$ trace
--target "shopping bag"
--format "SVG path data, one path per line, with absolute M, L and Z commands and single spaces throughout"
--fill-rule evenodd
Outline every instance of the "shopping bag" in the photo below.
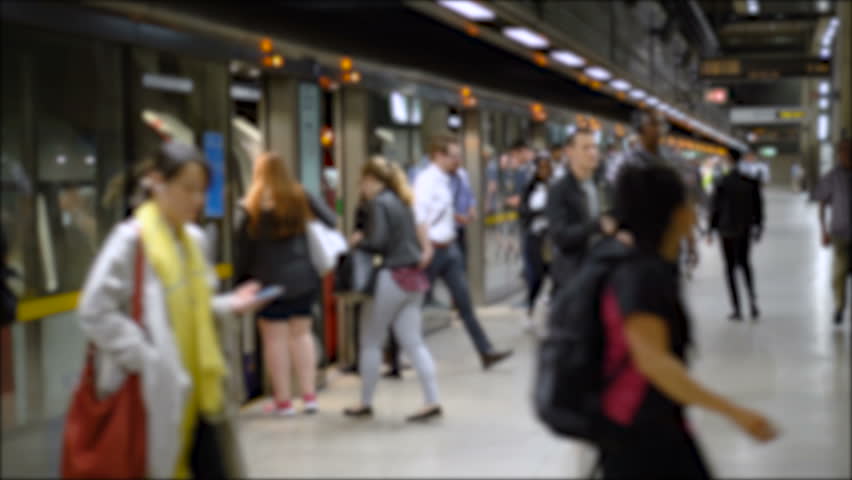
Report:
M 142 399 L 141 382 L 138 374 L 128 375 L 124 383 L 116 392 L 105 398 L 98 398 L 95 385 L 94 346 L 89 344 L 81 380 L 74 394 L 66 417 L 62 451 L 61 474 L 63 478 L 95 479 L 100 478 L 118 479 L 145 478 L 147 473 L 147 413 Z M 133 319 L 141 326 L 142 322 L 142 307 L 143 259 L 141 243 L 137 248 L 134 277 L 134 290 L 132 300 Z
M 341 257 L 335 273 L 335 293 L 349 296 L 350 298 L 367 297 L 372 296 L 378 271 L 381 266 L 381 258 L 362 249 L 354 248 Z
M 317 220 L 313 220 L 308 223 L 307 230 L 307 234 L 309 246 L 309 252 L 312 263 L 319 274 L 323 276 L 333 270 L 337 264 L 340 255 L 345 252 L 347 247 L 345 239 L 341 233 L 334 229 Z

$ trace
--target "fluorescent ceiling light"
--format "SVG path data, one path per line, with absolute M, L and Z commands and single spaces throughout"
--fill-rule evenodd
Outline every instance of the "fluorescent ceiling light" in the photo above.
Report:
M 827 110 L 829 107 L 829 99 L 824 97 L 819 99 L 819 106 L 820 110 Z
M 570 51 L 566 50 L 559 50 L 551 52 L 551 57 L 558 62 L 570 67 L 576 68 L 581 67 L 585 64 L 585 60 L 581 57 Z
M 496 18 L 495 12 L 476 2 L 468 0 L 440 0 L 439 3 L 444 7 L 451 10 L 464 17 L 474 21 L 490 21 Z
M 633 98 L 639 100 L 643 99 L 643 98 L 647 97 L 647 93 L 644 91 L 640 89 L 633 89 L 630 93 L 631 98 Z
M 828 82 L 826 81 L 821 81 L 819 85 L 819 91 L 820 95 L 828 95 L 830 92 L 830 86 Z
M 399 91 L 393 91 L 390 95 L 390 102 L 391 116 L 394 122 L 398 124 L 406 124 L 409 120 L 408 103 L 406 98 Z
M 830 7 L 830 1 L 828 0 L 816 0 L 815 3 L 816 10 L 821 13 L 823 13 L 829 11 Z
M 524 27 L 513 26 L 503 28 L 503 34 L 507 37 L 531 49 L 542 49 L 549 46 L 548 40 L 543 36 L 531 30 Z
M 651 97 L 647 99 L 646 102 L 648 105 L 653 106 L 659 103 L 659 99 L 655 97 Z
M 625 91 L 630 89 L 631 87 L 630 83 L 622 79 L 615 79 L 617 80 L 613 80 L 610 84 L 615 90 L 621 91 Z
M 596 66 L 592 66 L 585 69 L 585 73 L 590 77 L 597 80 L 601 81 L 605 81 L 611 78 L 611 73 L 607 70 L 601 67 Z
M 826 47 L 827 48 L 822 48 L 820 52 L 820 57 L 824 59 L 827 59 L 831 57 L 831 49 Z
M 758 0 L 747 0 L 746 3 L 747 12 L 751 15 L 756 15 L 759 13 L 760 9 L 760 4 Z
M 818 118 L 817 127 L 817 136 L 820 141 L 824 141 L 828 139 L 829 127 L 830 127 L 829 118 L 827 114 L 820 114 Z

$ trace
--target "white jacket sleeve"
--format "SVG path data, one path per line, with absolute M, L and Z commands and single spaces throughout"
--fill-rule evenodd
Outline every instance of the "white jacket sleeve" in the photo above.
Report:
M 148 344 L 144 331 L 137 324 L 130 315 L 135 276 L 134 272 L 138 242 L 138 232 L 133 224 L 126 222 L 117 226 L 106 240 L 90 271 L 79 302 L 78 311 L 78 318 L 85 335 L 93 342 L 98 349 L 112 358 L 123 368 L 132 372 L 140 371 L 146 358 L 154 355 L 152 347 Z

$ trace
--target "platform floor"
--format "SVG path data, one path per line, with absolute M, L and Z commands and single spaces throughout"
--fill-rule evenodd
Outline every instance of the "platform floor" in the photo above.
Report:
M 802 196 L 768 191 L 768 223 L 764 241 L 755 250 L 754 261 L 763 316 L 759 323 L 727 321 L 728 309 L 719 247 L 702 246 L 702 262 L 687 290 L 697 332 L 698 351 L 693 365 L 696 375 L 714 389 L 772 416 L 783 435 L 771 445 L 757 445 L 725 420 L 700 411 L 689 412 L 709 462 L 718 477 L 850 478 L 850 406 L 849 325 L 838 331 L 831 326 L 831 302 L 828 278 L 830 254 L 819 246 L 815 210 Z M 322 410 L 316 417 L 270 418 L 260 413 L 260 404 L 250 406 L 243 414 L 241 433 L 251 477 L 584 477 L 595 455 L 582 446 L 553 437 L 534 418 L 529 403 L 534 340 L 519 330 L 519 312 L 510 302 L 480 309 L 481 320 L 497 345 L 515 347 L 515 357 L 484 374 L 460 323 L 429 336 L 428 342 L 437 361 L 445 418 L 430 425 L 405 425 L 403 418 L 421 405 L 418 383 L 410 370 L 402 381 L 382 380 L 375 403 L 377 417 L 368 421 L 343 418 L 341 410 L 358 399 L 358 377 L 333 376 L 328 390 L 320 398 Z

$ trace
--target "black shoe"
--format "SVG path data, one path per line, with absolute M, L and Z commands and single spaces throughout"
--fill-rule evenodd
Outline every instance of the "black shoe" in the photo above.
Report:
M 760 312 L 759 308 L 755 305 L 752 305 L 751 310 L 751 315 L 752 319 L 757 320 L 760 316 Z
M 739 312 L 735 312 L 731 314 L 730 314 L 728 318 L 729 320 L 736 321 L 741 321 L 742 319 L 741 315 Z
M 341 373 L 348 375 L 352 375 L 352 374 L 356 375 L 359 374 L 359 368 L 357 364 L 352 364 L 352 365 L 340 369 Z
M 498 352 L 494 351 L 484 354 L 482 354 L 481 359 L 482 359 L 483 369 L 487 370 L 491 368 L 492 366 L 509 357 L 513 354 L 513 350 L 505 350 L 507 351 Z
M 389 379 L 394 379 L 399 380 L 403 378 L 400 370 L 396 369 L 392 369 L 384 373 L 383 377 Z
M 840 326 L 843 322 L 843 313 L 845 313 L 841 310 L 834 313 L 834 325 L 836 326 Z
M 422 423 L 435 418 L 442 416 L 442 410 L 440 406 L 436 406 L 432 408 L 423 412 L 417 413 L 407 417 L 405 421 L 412 423 Z
M 368 406 L 363 407 L 355 408 L 344 408 L 344 415 L 348 417 L 359 418 L 365 418 L 373 416 L 373 409 Z

